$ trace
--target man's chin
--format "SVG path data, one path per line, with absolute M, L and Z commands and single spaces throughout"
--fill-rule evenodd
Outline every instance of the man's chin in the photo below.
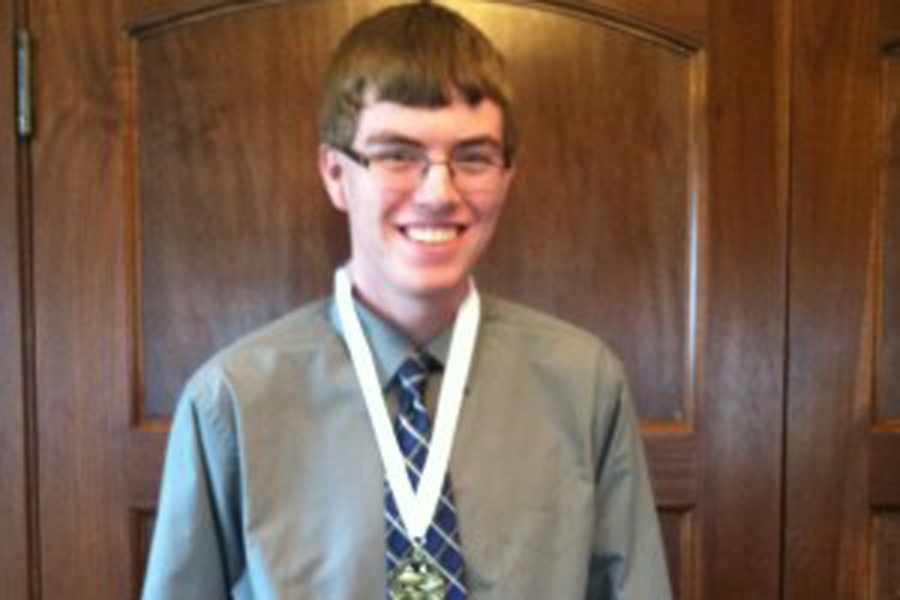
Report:
M 403 287 L 408 295 L 413 296 L 425 302 L 443 302 L 450 298 L 463 299 L 467 293 L 469 276 L 467 272 L 463 275 L 455 274 L 451 276 L 444 275 L 443 277 L 433 276 L 409 278 Z

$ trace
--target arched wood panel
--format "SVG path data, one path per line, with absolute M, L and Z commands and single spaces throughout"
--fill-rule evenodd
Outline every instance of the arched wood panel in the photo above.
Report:
M 132 39 L 135 78 L 132 95 L 137 161 L 133 164 L 138 221 L 139 269 L 135 284 L 140 307 L 143 396 L 141 418 L 167 416 L 188 376 L 215 351 L 247 332 L 328 291 L 333 268 L 348 256 L 343 216 L 332 208 L 320 183 L 317 165 L 316 109 L 326 62 L 340 28 L 327 4 L 307 5 L 295 3 L 242 11 L 228 11 L 141 29 Z
M 614 342 L 630 365 L 640 411 L 645 419 L 679 430 L 676 443 L 692 442 L 700 236 L 704 206 L 702 154 L 705 71 L 702 53 L 686 43 L 594 13 L 461 3 L 456 6 L 478 23 L 512 60 L 512 73 L 521 108 L 523 143 L 519 174 L 501 232 L 480 276 L 483 286 L 564 316 Z M 343 15 L 326 4 L 290 3 L 193 12 L 134 28 L 131 40 L 134 77 L 130 95 L 133 123 L 136 232 L 136 315 L 138 424 L 167 416 L 189 374 L 217 348 L 308 299 L 327 292 L 332 267 L 346 255 L 342 224 L 322 193 L 315 169 L 315 115 L 323 69 L 339 31 L 365 10 Z M 694 554 L 691 513 L 697 473 L 691 469 L 656 479 L 665 506 L 684 489 L 664 518 L 673 564 L 689 566 L 681 546 Z M 671 473 L 672 456 L 655 453 L 658 472 Z M 678 478 L 676 491 L 664 482 Z

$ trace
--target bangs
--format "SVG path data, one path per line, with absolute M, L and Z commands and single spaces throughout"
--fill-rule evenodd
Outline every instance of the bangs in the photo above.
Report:
M 437 108 L 449 105 L 452 101 L 460 99 L 472 107 L 487 98 L 503 105 L 505 101 L 504 95 L 475 73 L 468 73 L 463 77 L 456 74 L 427 72 L 427 70 L 394 69 L 390 71 L 370 76 L 364 84 L 364 94 L 377 101 L 387 101 L 409 106 L 427 108 Z
M 460 99 L 472 107 L 485 100 L 495 101 L 504 113 L 505 134 L 510 150 L 515 144 L 515 134 L 510 113 L 511 91 L 502 56 L 479 30 L 456 13 L 430 2 L 389 8 L 356 26 L 341 40 L 326 77 L 326 91 L 320 123 L 323 139 L 338 147 L 351 143 L 360 111 L 370 102 L 385 101 L 418 108 L 442 108 Z

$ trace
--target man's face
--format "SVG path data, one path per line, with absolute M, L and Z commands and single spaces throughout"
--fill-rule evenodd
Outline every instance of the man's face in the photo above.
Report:
M 447 106 L 438 108 L 414 108 L 390 102 L 372 102 L 361 111 L 352 151 L 367 157 L 405 156 L 409 152 L 423 154 L 434 163 L 420 177 L 418 169 L 411 183 L 399 185 L 392 178 L 378 177 L 379 169 L 370 164 L 368 169 L 336 149 L 323 149 L 320 166 L 325 185 L 335 206 L 348 213 L 351 239 L 351 270 L 354 282 L 364 298 L 378 307 L 399 300 L 461 301 L 467 290 L 467 278 L 492 236 L 508 191 L 513 170 L 502 167 L 493 171 L 494 175 L 473 184 L 472 178 L 460 171 L 453 176 L 444 161 L 452 157 L 466 161 L 501 151 L 503 144 L 502 110 L 492 101 L 485 100 L 474 106 L 455 100 Z

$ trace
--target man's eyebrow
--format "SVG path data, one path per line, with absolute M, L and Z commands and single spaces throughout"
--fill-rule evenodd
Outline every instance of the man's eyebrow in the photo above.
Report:
M 485 135 L 483 136 L 479 136 L 472 138 L 464 139 L 455 145 L 456 148 L 461 148 L 481 146 L 489 146 L 502 149 L 503 145 L 501 141 L 490 135 Z
M 422 141 L 400 134 L 392 132 L 376 132 L 364 139 L 364 145 L 402 145 L 420 148 L 425 148 L 426 146 Z M 483 135 L 470 138 L 462 139 L 454 145 L 454 148 L 465 148 L 481 146 L 490 146 L 498 148 L 502 148 L 503 144 L 496 137 L 489 135 Z
M 376 132 L 369 136 L 364 141 L 364 145 L 393 144 L 420 147 L 424 146 L 420 141 L 398 134 L 390 132 Z

